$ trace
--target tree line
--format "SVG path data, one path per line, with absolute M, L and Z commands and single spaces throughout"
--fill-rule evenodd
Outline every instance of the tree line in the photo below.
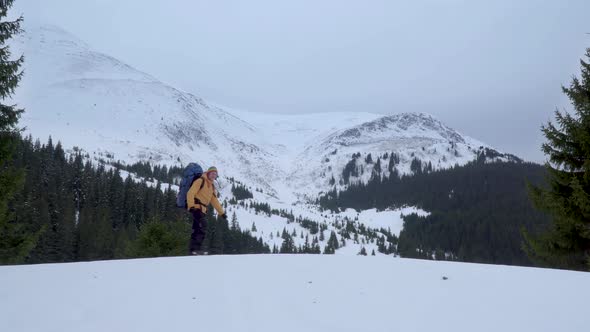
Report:
M 54 144 L 50 138 L 45 145 L 29 137 L 19 140 L 13 155 L 12 167 L 24 170 L 25 176 L 21 187 L 7 204 L 13 218 L 12 223 L 21 225 L 20 234 L 36 244 L 25 257 L 5 257 L 4 262 L 44 263 L 139 257 L 153 254 L 164 255 L 184 255 L 188 250 L 188 240 L 190 233 L 190 220 L 186 212 L 176 207 L 176 192 L 169 187 L 161 188 L 159 184 L 150 186 L 146 181 L 136 182 L 130 177 L 123 179 L 118 169 L 100 164 L 94 165 L 79 153 L 66 154 L 60 143 Z M 230 228 L 227 221 L 210 216 L 210 224 L 207 242 L 211 247 L 213 253 L 265 253 L 271 251 L 262 241 L 239 229 L 236 221 Z
M 533 264 L 522 249 L 524 238 L 521 231 L 523 228 L 534 233 L 541 231 L 549 224 L 549 217 L 535 209 L 528 196 L 527 183 L 543 186 L 546 170 L 542 166 L 531 163 L 508 162 L 487 163 L 482 159 L 463 166 L 456 166 L 450 169 L 422 172 L 411 175 L 398 176 L 395 172 L 390 177 L 374 177 L 366 183 L 356 183 L 341 191 L 334 190 L 319 198 L 318 203 L 325 209 L 337 210 L 343 208 L 353 208 L 359 210 L 374 208 L 380 209 L 399 208 L 407 205 L 415 206 L 431 213 L 428 217 L 406 216 L 403 229 L 397 242 L 397 252 L 405 257 L 450 259 L 473 262 L 526 265 Z

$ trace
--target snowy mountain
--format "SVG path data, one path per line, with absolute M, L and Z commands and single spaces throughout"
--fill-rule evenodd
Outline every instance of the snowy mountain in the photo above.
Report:
M 92 153 L 100 153 L 106 159 L 118 159 L 129 162 L 145 160 L 166 164 L 195 160 L 208 165 L 214 160 L 224 161 L 223 165 L 242 164 L 245 159 L 254 167 L 268 167 L 271 171 L 273 167 L 264 161 L 269 153 L 257 146 L 253 129 L 248 124 L 219 108 L 209 106 L 201 99 L 165 84 L 110 57 L 90 50 L 87 45 L 68 33 L 56 27 L 27 28 L 27 33 L 16 47 L 27 56 L 26 73 L 15 100 L 27 109 L 22 122 L 34 136 L 45 139 L 50 135 L 59 140 L 67 147 L 77 146 Z M 237 128 L 243 139 L 227 134 Z M 251 156 L 251 151 L 256 151 L 256 156 Z
M 273 209 L 280 209 L 325 224 L 328 230 L 338 230 L 337 221 L 359 219 L 358 223 L 382 225 L 387 220 L 387 228 L 400 229 L 402 210 L 368 213 L 373 217 L 361 218 L 362 212 L 323 215 L 309 200 L 334 187 L 345 187 L 348 181 L 366 181 L 372 176 L 386 176 L 394 170 L 390 167 L 376 167 L 395 154 L 395 171 L 402 174 L 412 172 L 411 165 L 416 159 L 434 169 L 464 164 L 483 154 L 493 160 L 519 160 L 513 156 L 500 153 L 483 143 L 460 134 L 429 115 L 408 113 L 387 116 L 369 113 L 269 114 L 237 110 L 209 103 L 196 96 L 173 87 L 114 58 L 96 51 L 73 35 L 56 26 L 26 27 L 26 32 L 13 45 L 15 54 L 25 53 L 25 76 L 14 100 L 26 110 L 21 122 L 30 134 L 44 141 L 48 136 L 61 141 L 65 149 L 82 148 L 94 159 L 105 163 L 147 161 L 161 164 L 174 165 L 196 161 L 207 167 L 215 164 L 220 171 L 222 197 L 231 197 L 229 177 L 237 179 L 254 192 L 253 201 L 269 203 Z M 245 228 L 256 222 L 259 231 L 256 235 L 272 245 L 282 240 L 269 237 L 276 230 L 287 229 L 291 231 L 309 233 L 307 229 L 280 216 L 261 216 L 244 207 L 236 206 L 228 210 L 236 213 Z M 343 171 L 352 160 L 360 172 L 345 181 Z M 358 252 L 362 243 L 356 242 L 353 246 L 339 251 Z M 377 246 L 366 238 L 363 242 L 369 251 Z M 345 246 L 353 242 L 340 238 Z M 423 214 L 429 212 L 412 209 Z M 363 155 L 355 160 L 355 154 Z
M 496 151 L 487 145 L 469 137 L 463 135 L 445 125 L 429 114 L 421 113 L 403 113 L 398 115 L 384 116 L 353 126 L 343 128 L 327 134 L 319 140 L 307 146 L 300 158 L 299 168 L 308 176 L 314 173 L 324 175 L 324 181 L 316 184 L 316 189 L 320 190 L 328 185 L 329 179 L 334 178 L 337 182 L 341 177 L 344 166 L 350 161 L 353 154 L 362 152 L 363 160 L 368 154 L 372 154 L 373 162 L 367 162 L 362 165 L 365 174 L 357 180 L 365 181 L 374 176 L 373 171 L 378 158 L 387 164 L 388 158 L 380 158 L 395 153 L 396 159 L 395 170 L 402 175 L 412 173 L 411 166 L 413 160 L 418 159 L 426 165 L 430 163 L 433 169 L 449 168 L 457 164 L 463 165 L 473 160 L 485 150 Z M 499 159 L 517 161 L 517 157 L 498 153 Z M 378 175 L 389 175 L 390 171 L 384 165 Z M 357 161 L 357 167 L 362 166 Z
M 588 316 L 585 302 L 590 295 L 590 274 L 581 272 L 491 265 L 425 261 L 386 257 L 349 257 L 325 255 L 242 255 L 236 256 L 187 257 L 25 266 L 0 266 L 0 285 L 11 285 L 0 290 L 0 309 L 4 331 L 184 331 L 195 330 L 218 331 L 466 331 L 561 331 L 580 332 L 588 330 Z
M 312 175 L 330 168 L 336 177 L 353 153 L 360 151 L 378 154 L 394 151 L 401 156 L 400 172 L 408 172 L 412 153 L 425 162 L 433 161 L 436 167 L 446 167 L 465 163 L 474 159 L 479 148 L 489 146 L 458 133 L 427 114 L 415 114 L 407 113 L 389 116 L 367 113 L 334 113 L 294 115 L 265 114 L 233 110 L 210 104 L 200 98 L 172 87 L 107 55 L 92 50 L 87 44 L 60 28 L 53 26 L 27 27 L 27 33 L 17 42 L 16 53 L 23 52 L 26 56 L 26 74 L 15 100 L 27 109 L 22 121 L 33 135 L 44 139 L 50 135 L 59 140 L 67 147 L 77 146 L 87 151 L 101 153 L 106 158 L 130 162 L 145 160 L 166 164 L 186 163 L 195 160 L 206 165 L 217 164 L 224 174 L 248 180 L 275 193 L 275 182 L 292 184 L 295 188 L 306 182 L 314 185 L 292 191 L 308 193 L 325 189 L 325 181 L 318 180 Z M 330 162 L 325 161 L 330 156 L 334 156 Z

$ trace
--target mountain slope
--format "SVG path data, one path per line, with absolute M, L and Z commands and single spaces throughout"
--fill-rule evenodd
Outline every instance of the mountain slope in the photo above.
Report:
M 354 152 L 362 151 L 377 154 L 396 152 L 402 157 L 398 169 L 401 173 L 409 173 L 412 159 L 418 157 L 431 161 L 437 169 L 465 163 L 476 158 L 479 147 L 490 147 L 460 134 L 444 125 L 429 115 L 408 113 L 390 116 L 367 113 L 331 113 L 298 115 L 264 114 L 234 110 L 210 104 L 200 98 L 172 87 L 107 55 L 92 50 L 88 45 L 69 33 L 55 26 L 27 27 L 27 34 L 16 43 L 16 52 L 24 52 L 27 58 L 26 75 L 15 99 L 27 109 L 22 122 L 34 136 L 44 138 L 50 135 L 62 141 L 66 147 L 78 146 L 92 153 L 100 153 L 104 159 L 112 159 L 130 162 L 149 160 L 164 164 L 173 164 L 197 161 L 207 165 L 216 164 L 224 175 L 237 177 L 277 195 L 294 193 L 312 195 L 327 189 L 330 176 L 338 176 Z
M 23 52 L 26 57 L 25 76 L 14 100 L 26 110 L 21 122 L 30 134 L 45 141 L 50 135 L 69 151 L 78 146 L 96 163 L 104 163 L 148 161 L 159 164 L 176 165 L 195 161 L 206 167 L 216 164 L 221 176 L 218 187 L 223 200 L 231 200 L 231 184 L 238 180 L 253 192 L 254 197 L 243 204 L 228 207 L 230 214 L 236 211 L 243 229 L 249 229 L 253 223 L 270 225 L 265 233 L 254 234 L 269 244 L 279 244 L 283 240 L 270 237 L 270 230 L 296 232 L 299 236 L 294 240 L 297 245 L 303 244 L 304 234 L 313 238 L 318 236 L 303 225 L 278 214 L 260 214 L 251 206 L 258 203 L 268 203 L 273 211 L 286 210 L 293 215 L 291 219 L 305 218 L 323 225 L 329 236 L 333 230 L 344 247 L 338 251 L 355 254 L 364 246 L 368 252 L 377 248 L 376 242 L 365 235 L 350 239 L 342 227 L 362 214 L 345 211 L 339 214 L 325 214 L 313 203 L 321 192 L 345 188 L 349 181 L 367 181 L 376 174 L 384 177 L 394 170 L 401 174 L 413 172 L 412 165 L 418 158 L 435 168 L 443 168 L 466 163 L 486 151 L 494 158 L 504 158 L 501 154 L 482 143 L 457 133 L 429 115 L 407 113 L 389 116 L 364 112 L 352 113 L 330 112 L 315 114 L 265 114 L 232 109 L 209 103 L 199 97 L 173 87 L 114 58 L 96 51 L 73 35 L 56 26 L 26 26 L 27 33 L 13 43 L 15 53 Z M 357 223 L 381 225 L 387 220 L 399 233 L 402 210 L 374 212 L 370 220 L 361 218 Z M 398 159 L 394 167 L 376 167 L 386 154 L 395 155 Z M 345 172 L 354 154 L 363 156 L 354 160 L 354 166 L 360 173 L 349 177 Z M 369 153 L 373 155 L 374 162 L 367 162 Z M 415 209 L 424 215 L 429 212 Z M 322 246 L 326 244 L 326 239 L 319 242 Z
M 363 163 L 356 162 L 356 168 L 362 168 L 362 174 L 355 180 L 366 182 L 374 175 L 373 171 L 382 176 L 389 176 L 391 172 L 384 164 L 381 170 L 375 170 L 375 164 L 380 157 L 386 164 L 389 160 L 385 157 L 395 153 L 397 159 L 395 169 L 398 174 L 412 174 L 411 164 L 416 158 L 426 164 L 431 164 L 433 169 L 440 169 L 449 168 L 455 165 L 463 165 L 475 159 L 484 151 L 488 150 L 495 151 L 490 146 L 469 137 L 463 135 L 441 123 L 431 115 L 423 113 L 402 113 L 389 116 L 384 116 L 353 126 L 337 130 L 308 145 L 305 150 L 298 157 L 298 168 L 302 174 L 299 178 L 306 178 L 311 177 L 315 174 L 321 174 L 323 179 L 316 182 L 316 190 L 308 189 L 314 192 L 329 187 L 329 182 L 333 177 L 338 183 L 347 164 L 353 158 L 354 153 L 362 154 L 363 160 L 370 154 L 374 160 Z M 499 154 L 499 160 L 510 161 L 520 161 L 516 156 Z
M 180 331 L 187 330 L 228 331 L 437 331 L 587 331 L 587 314 L 584 300 L 590 296 L 590 274 L 568 271 L 398 259 L 387 257 L 355 257 L 300 255 L 259 255 L 255 256 L 221 256 L 174 258 L 45 265 L 0 267 L 0 284 L 13 286 L 1 288 L 0 310 L 3 314 L 3 326 L 10 331 Z
M 254 168 L 267 168 L 272 174 L 273 166 L 263 160 L 269 153 L 258 145 L 251 126 L 220 108 L 209 106 L 201 99 L 167 85 L 108 56 L 90 50 L 88 46 L 70 34 L 56 27 L 41 27 L 27 28 L 27 34 L 16 43 L 16 52 L 27 54 L 26 74 L 15 98 L 27 111 L 21 121 L 33 135 L 44 139 L 50 135 L 56 140 L 61 140 L 65 147 L 77 146 L 91 153 L 100 152 L 106 160 L 110 156 L 116 160 L 130 162 L 145 160 L 166 164 L 195 160 L 207 165 L 219 160 L 220 166 L 242 164 L 245 159 Z M 234 131 L 239 132 L 239 139 L 229 133 Z M 255 158 L 250 155 L 251 151 L 257 151 Z

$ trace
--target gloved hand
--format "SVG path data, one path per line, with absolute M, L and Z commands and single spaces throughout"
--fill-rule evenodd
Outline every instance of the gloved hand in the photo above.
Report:
M 227 218 L 227 214 L 223 213 L 225 214 L 221 215 L 221 219 L 222 218 L 226 220 L 229 218 Z

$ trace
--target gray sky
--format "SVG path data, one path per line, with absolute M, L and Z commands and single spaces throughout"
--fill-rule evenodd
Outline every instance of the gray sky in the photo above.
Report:
M 579 75 L 579 60 L 590 45 L 590 0 L 500 0 L 350 1 L 340 0 L 318 1 L 292 1 L 108 0 L 16 0 L 15 9 L 31 22 L 56 24 L 75 34 L 98 50 L 113 56 L 172 85 L 223 105 L 252 111 L 273 112 L 363 111 L 383 113 L 428 112 L 460 132 L 531 161 L 544 162 L 540 147 L 544 140 L 539 127 L 552 118 L 556 107 L 569 107 L 568 99 L 561 92 L 560 85 L 568 85 L 573 74 Z

